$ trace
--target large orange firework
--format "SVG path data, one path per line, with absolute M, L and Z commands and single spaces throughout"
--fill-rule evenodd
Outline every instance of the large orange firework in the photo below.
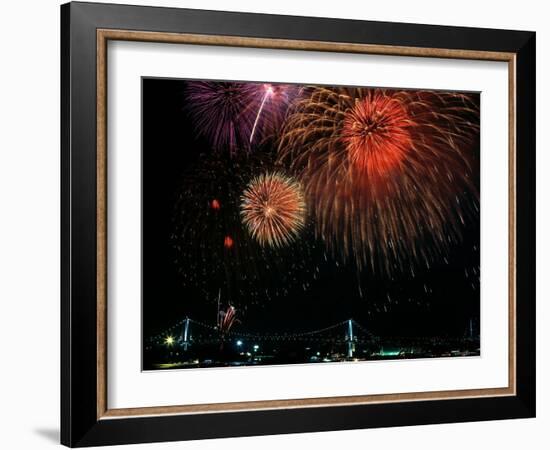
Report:
M 421 262 L 429 267 L 435 256 L 443 257 L 450 244 L 460 239 L 462 225 L 469 213 L 478 214 L 477 152 L 479 143 L 479 106 L 476 101 L 477 95 L 424 91 L 327 87 L 311 87 L 309 96 L 298 101 L 289 115 L 279 143 L 279 163 L 285 163 L 303 184 L 306 198 L 315 216 L 317 232 L 333 253 L 345 259 L 352 256 L 359 270 L 369 265 L 374 271 L 391 274 L 397 270 L 415 272 L 414 263 Z
M 281 247 L 293 241 L 305 224 L 305 205 L 303 193 L 299 183 L 288 177 L 276 172 L 262 174 L 251 181 L 245 190 L 241 198 L 241 214 L 243 222 L 251 234 L 262 246 Z
M 400 99 L 385 95 L 380 92 L 369 91 L 364 98 L 356 99 L 353 105 L 343 119 L 342 138 L 350 164 L 360 171 L 365 170 L 366 174 L 370 179 L 382 175 L 400 165 L 412 146 L 409 128 L 412 122 Z

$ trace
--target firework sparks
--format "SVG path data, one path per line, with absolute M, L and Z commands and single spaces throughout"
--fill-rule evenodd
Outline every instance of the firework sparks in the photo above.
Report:
M 286 115 L 288 109 L 296 99 L 300 97 L 303 89 L 295 85 L 279 84 L 271 84 L 255 84 L 250 86 L 255 92 L 255 96 L 256 100 L 251 109 L 252 115 L 254 116 L 253 125 L 249 140 L 250 144 L 256 141 L 255 136 L 260 135 L 263 139 L 271 136 L 279 130 Z M 256 115 L 253 114 L 257 108 Z
M 294 240 L 304 226 L 305 222 L 305 204 L 303 194 L 299 183 L 279 173 L 266 173 L 253 179 L 244 192 L 241 198 L 241 215 L 244 223 L 253 237 L 263 246 L 280 247 L 285 245 Z
M 256 83 L 194 81 L 188 83 L 187 94 L 187 110 L 191 113 L 194 123 L 199 135 L 207 139 L 215 151 L 222 151 L 229 150 L 230 154 L 234 154 L 239 150 L 249 151 L 252 143 L 258 141 L 258 136 L 265 138 L 271 135 L 280 127 L 289 105 L 300 94 L 300 89 L 292 85 L 283 85 Z
M 236 316 L 236 310 L 233 306 L 229 306 L 226 311 L 219 311 L 219 320 L 218 318 L 220 332 L 222 335 L 227 333 L 230 331 L 234 324 L 239 322 Z
M 248 138 L 251 132 L 252 125 L 249 114 L 244 113 L 254 100 L 253 92 L 245 84 L 233 82 L 221 82 L 197 81 L 188 83 L 187 92 L 187 109 L 191 112 L 194 123 L 199 135 L 207 138 L 214 150 L 219 151 L 227 149 L 233 154 L 248 143 Z
M 299 101 L 288 118 L 279 143 L 279 160 L 288 165 L 304 186 L 306 198 L 312 207 L 317 224 L 317 232 L 334 254 L 347 259 L 351 254 L 359 270 L 368 264 L 374 270 L 391 274 L 396 270 L 408 270 L 414 275 L 414 262 L 420 262 L 428 266 L 435 257 L 444 253 L 451 243 L 460 239 L 461 227 L 468 213 L 478 214 L 478 195 L 473 178 L 474 150 L 479 137 L 477 122 L 479 108 L 468 94 L 373 89 L 312 87 L 310 96 Z M 466 203 L 474 205 L 469 211 Z
M 266 102 L 273 94 L 273 88 L 269 85 L 268 84 L 265 88 L 265 92 L 264 94 L 254 122 L 250 136 L 249 142 L 252 143 L 252 142 L 257 125 Z
M 183 175 L 182 187 L 178 194 L 174 210 L 172 239 L 175 262 L 184 285 L 201 292 L 204 298 L 212 299 L 221 291 L 224 298 L 243 312 L 250 306 L 259 305 L 272 298 L 282 297 L 289 288 L 303 285 L 307 287 L 312 277 L 315 267 L 311 259 L 316 245 L 306 240 L 298 240 L 284 247 L 261 246 L 244 225 L 241 214 L 241 196 L 256 174 L 266 172 L 274 163 L 264 156 L 245 155 L 241 153 L 232 157 L 227 154 L 205 155 Z M 306 229 L 311 240 L 312 229 Z
M 350 164 L 359 170 L 366 170 L 365 175 L 371 179 L 382 175 L 400 165 L 412 146 L 409 128 L 412 122 L 399 99 L 388 96 L 376 91 L 369 91 L 365 97 L 360 99 L 355 99 L 355 104 L 344 117 L 342 129 L 342 141 L 347 151 Z

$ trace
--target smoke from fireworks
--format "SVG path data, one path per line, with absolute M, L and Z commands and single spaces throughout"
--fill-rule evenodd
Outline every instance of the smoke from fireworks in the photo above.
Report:
M 474 177 L 475 151 L 479 136 L 478 118 L 479 107 L 468 94 L 373 89 L 313 87 L 309 96 L 298 101 L 287 119 L 279 144 L 279 161 L 287 164 L 302 183 L 317 222 L 317 232 L 334 254 L 346 259 L 351 255 L 359 270 L 368 265 L 375 271 L 390 274 L 397 270 L 414 272 L 414 263 L 420 262 L 429 267 L 434 258 L 443 255 L 451 243 L 460 239 L 461 227 L 468 214 L 478 214 L 478 196 Z
M 299 183 L 279 173 L 265 173 L 253 179 L 246 188 L 241 198 L 241 218 L 251 234 L 262 246 L 281 247 L 294 240 L 305 224 L 305 204 L 303 194 Z
M 199 135 L 206 138 L 215 151 L 228 151 L 233 155 L 238 151 L 249 151 L 252 145 L 273 134 L 280 127 L 290 102 L 299 95 L 300 90 L 297 86 L 259 83 L 221 82 L 213 81 L 190 81 L 187 86 L 186 93 L 187 100 L 186 109 L 190 112 Z

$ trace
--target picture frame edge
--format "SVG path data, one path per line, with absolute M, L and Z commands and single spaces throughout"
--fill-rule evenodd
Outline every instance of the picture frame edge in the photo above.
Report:
M 75 82 L 83 80 L 87 69 L 95 65 L 96 30 L 122 18 L 105 14 L 116 9 L 127 11 L 134 8 L 144 11 L 154 8 L 160 17 L 165 8 L 85 3 L 69 3 L 61 6 L 61 290 L 61 443 L 70 447 L 123 443 L 146 442 L 141 430 L 159 427 L 159 421 L 172 421 L 183 418 L 190 425 L 205 420 L 206 415 L 138 417 L 113 419 L 102 417 L 107 410 L 98 406 L 98 385 L 97 350 L 101 337 L 95 333 L 99 313 L 96 307 L 97 268 L 96 251 L 97 222 L 88 220 L 95 214 L 98 196 L 97 183 L 91 183 L 95 178 L 96 163 L 89 167 L 90 160 L 96 161 L 95 147 L 96 129 L 85 130 L 92 123 L 100 123 L 95 114 L 96 102 L 83 107 L 82 99 L 96 97 L 96 72 L 87 76 L 85 92 L 76 99 Z M 516 220 L 516 250 L 517 284 L 515 288 L 517 302 L 516 331 L 518 350 L 516 357 L 516 395 L 498 399 L 501 406 L 495 417 L 474 416 L 473 421 L 519 417 L 534 417 L 536 413 L 535 388 L 535 229 L 535 97 L 536 32 L 508 31 L 514 35 L 510 40 L 515 45 L 516 65 L 516 117 L 521 116 L 520 124 L 516 119 L 516 167 L 517 211 L 522 204 L 521 215 Z M 375 426 L 393 426 L 391 420 L 385 425 L 371 425 L 351 420 L 349 428 L 343 423 L 335 423 L 334 428 L 326 427 L 326 417 L 333 417 L 335 408 L 351 408 L 357 411 L 374 405 L 338 406 L 208 414 L 210 418 L 226 414 L 232 414 L 234 419 L 244 414 L 256 414 L 257 421 L 275 411 L 275 417 L 281 417 L 281 412 L 309 410 L 293 414 L 298 418 L 316 409 L 327 415 L 314 421 L 321 429 L 298 428 L 295 423 L 286 423 L 286 430 L 260 427 L 257 433 L 234 426 L 235 434 L 210 435 L 181 430 L 165 440 L 200 439 L 205 438 L 360 428 Z M 495 409 L 486 402 L 490 399 L 444 400 L 457 414 L 455 421 L 469 421 L 468 416 L 457 416 L 470 408 L 485 412 Z M 434 400 L 415 402 L 400 410 L 429 409 Z M 268 16 L 245 13 L 227 13 L 243 15 L 249 19 L 257 16 L 278 17 L 280 21 L 289 16 Z M 435 422 L 426 420 L 431 415 L 421 412 L 416 424 Z M 423 25 L 411 24 L 392 24 L 399 27 L 422 29 Z M 79 345 L 86 349 L 86 356 L 75 354 Z M 152 442 L 165 439 L 157 433 L 152 433 Z M 482 31 L 504 33 L 508 30 L 468 29 Z M 218 17 L 225 13 L 194 10 L 204 14 L 214 13 Z M 348 22 L 342 19 L 321 19 L 325 21 Z M 133 20 L 140 21 L 137 9 Z M 82 50 L 82 36 L 87 46 Z M 303 18 L 313 21 L 317 18 Z

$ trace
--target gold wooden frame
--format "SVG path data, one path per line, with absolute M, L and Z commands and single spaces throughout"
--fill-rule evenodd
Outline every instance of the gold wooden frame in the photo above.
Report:
M 97 29 L 97 355 L 97 420 L 133 416 L 150 416 L 155 415 L 211 413 L 251 410 L 336 406 L 411 401 L 507 396 L 516 396 L 516 182 L 515 178 L 516 150 L 515 140 L 516 118 L 516 57 L 515 53 L 379 45 L 253 38 L 229 36 L 165 33 L 107 29 Z M 261 48 L 389 55 L 499 61 L 508 63 L 509 81 L 509 340 L 508 344 L 509 354 L 508 387 L 498 388 L 402 393 L 398 394 L 387 394 L 241 402 L 114 409 L 109 409 L 107 403 L 107 242 L 107 185 L 107 44 L 108 40 L 115 40 Z

